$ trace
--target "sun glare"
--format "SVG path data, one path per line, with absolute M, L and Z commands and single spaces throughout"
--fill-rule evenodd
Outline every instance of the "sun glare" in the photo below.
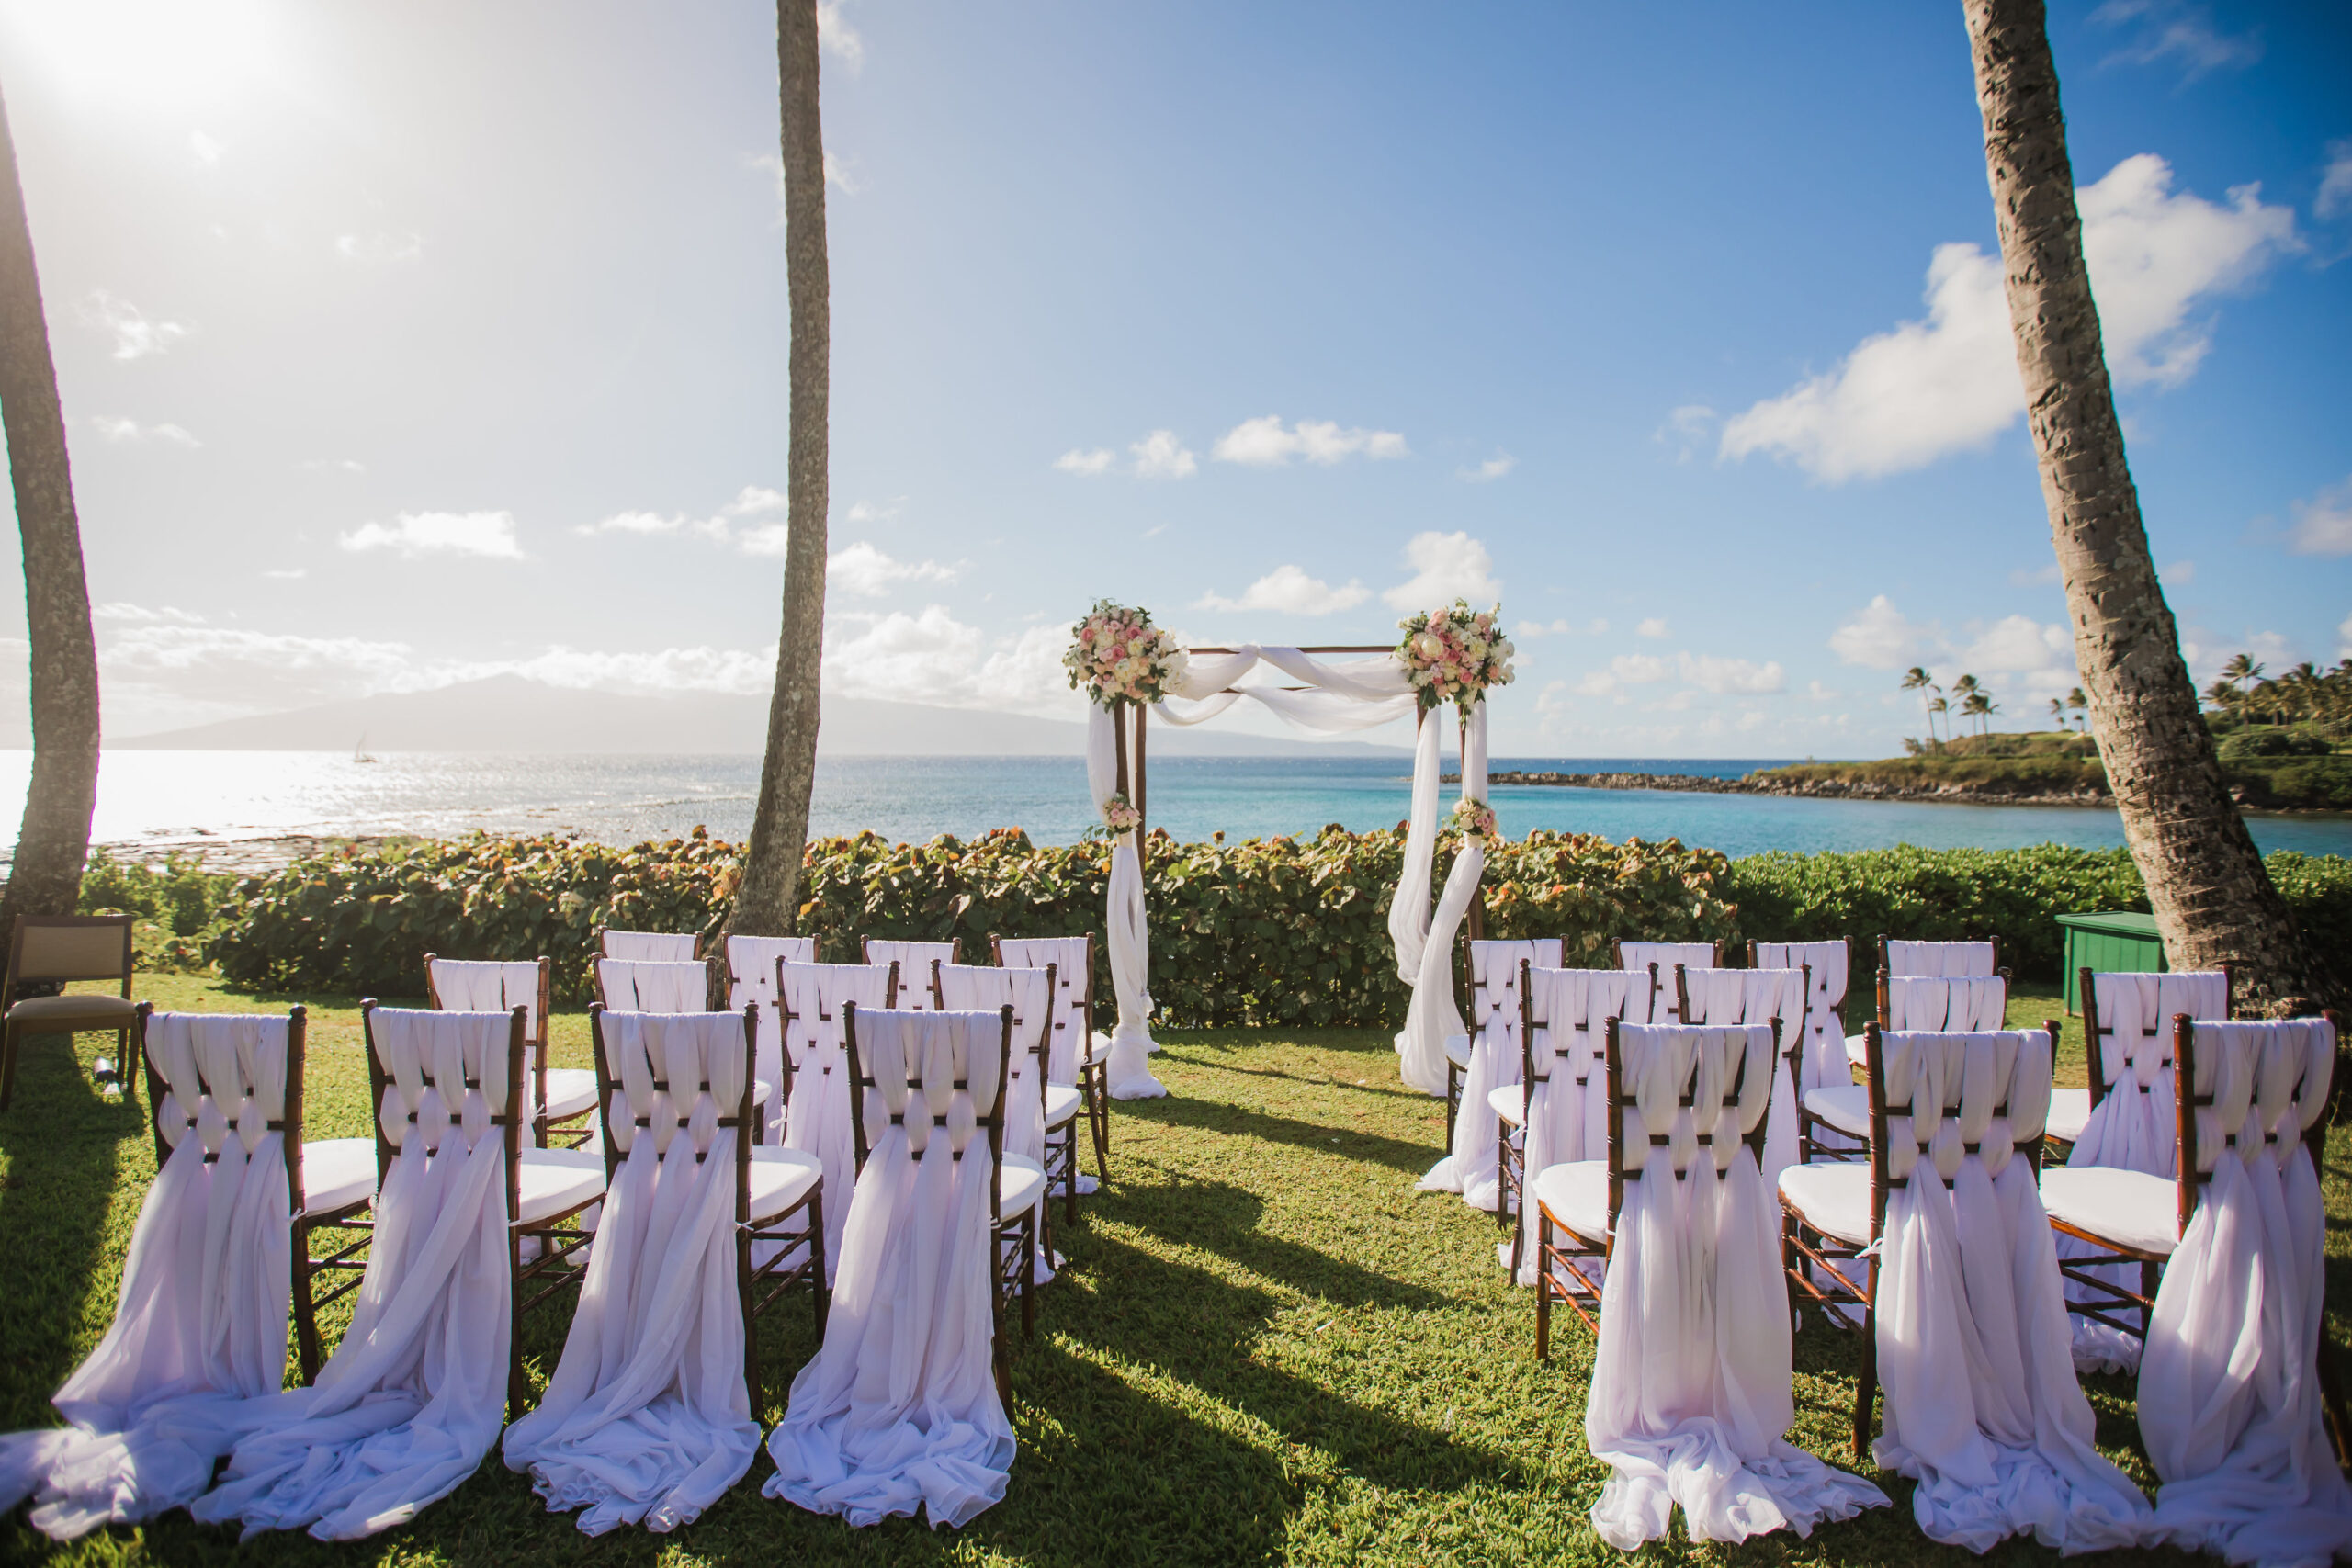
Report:
M 276 39 L 268 10 L 253 0 L 14 0 L 0 8 L 0 21 L 9 38 L 10 73 L 43 74 L 66 96 L 114 106 L 181 107 L 233 96 L 261 79 L 270 66 Z

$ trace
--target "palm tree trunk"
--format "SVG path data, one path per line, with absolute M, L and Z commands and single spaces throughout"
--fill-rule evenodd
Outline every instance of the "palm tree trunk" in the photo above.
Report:
M 2248 999 L 2271 1006 L 2320 989 L 2301 939 L 2228 791 L 2154 566 L 2114 406 L 2083 241 L 2042 0 L 1964 0 L 2012 325 L 2045 500 L 2074 626 L 2075 650 L 2106 773 L 2174 969 L 2212 969 L 2232 963 Z
M 94 809 L 99 758 L 98 682 L 92 621 L 62 411 L 34 254 L 5 102 L 0 100 L 0 421 L 5 426 L 24 563 L 29 644 L 30 710 L 34 756 L 24 816 L 6 890 L 0 894 L 0 936 L 12 928 L 16 916 L 71 914 L 77 907 Z
M 818 733 L 827 547 L 830 309 L 816 0 L 778 0 L 777 14 L 787 279 L 790 309 L 787 540 L 780 635 L 761 789 L 728 929 L 743 935 L 784 935 L 793 931 L 805 847 Z

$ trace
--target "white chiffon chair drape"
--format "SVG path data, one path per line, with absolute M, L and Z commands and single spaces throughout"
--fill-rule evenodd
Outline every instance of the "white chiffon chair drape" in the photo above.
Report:
M 1716 945 L 1710 942 L 1663 942 L 1620 941 L 1615 944 L 1616 968 L 1625 971 L 1655 968 L 1653 1012 L 1662 1021 L 1678 1017 L 1679 1000 L 1675 973 L 1677 964 L 1694 971 L 1713 968 L 1719 963 Z
M 857 1011 L 858 1052 L 876 1086 L 864 1100 L 870 1153 L 857 1180 L 825 1340 L 795 1379 L 786 1416 L 767 1442 L 776 1468 L 763 1492 L 861 1526 L 925 1508 L 933 1526 L 961 1526 L 1002 1497 L 1017 1445 L 995 1379 L 997 1131 L 983 1121 L 1002 1089 L 1011 1033 L 1000 1013 Z
M 2199 1023 L 2191 1033 L 2196 1186 L 2202 1190 L 2157 1290 L 2139 1377 L 2140 1433 L 2160 1482 L 2154 1533 L 2178 1545 L 2269 1568 L 2321 1563 L 2352 1554 L 2352 1490 L 2339 1470 L 2324 1425 L 2317 1360 L 2323 1330 L 2325 1216 L 2307 1136 L 2324 1119 L 2336 1045 L 2335 1026 L 2324 1018 L 2256 1023 Z
M 383 1181 L 368 1266 L 348 1330 L 312 1386 L 253 1403 L 220 1483 L 191 1506 L 203 1523 L 241 1522 L 246 1539 L 266 1529 L 307 1528 L 317 1540 L 354 1540 L 404 1523 L 469 1477 L 496 1441 L 504 1416 L 510 1363 L 513 1252 L 509 1234 L 509 1148 L 520 1100 L 510 1015 L 373 1009 L 368 1027 L 380 1066 L 390 1077 L 378 1115 L 382 1137 L 397 1150 Z
M 863 944 L 863 953 L 867 965 L 899 965 L 899 985 L 895 1007 L 906 1010 L 935 1010 L 938 1006 L 933 988 L 933 964 L 957 963 L 956 944 L 952 941 L 919 941 L 867 938 Z
M 503 1449 L 508 1468 L 526 1472 L 551 1511 L 578 1513 L 578 1529 L 593 1537 L 630 1523 L 662 1533 L 692 1522 L 748 1471 L 761 1438 L 747 1389 L 746 1330 L 736 1227 L 739 1193 L 738 1146 L 752 1132 L 740 1122 L 747 1087 L 746 1019 L 742 1013 L 639 1014 L 603 1011 L 596 1021 L 605 1066 L 627 1085 L 605 1114 L 619 1165 L 614 1174 L 562 1356 L 539 1405 L 507 1430 Z M 788 1173 L 805 1193 L 817 1172 L 794 1167 Z
M 1947 977 L 1897 975 L 1885 977 L 1885 1010 L 1877 1021 L 1885 1031 L 1921 1032 L 1969 1032 L 2002 1030 L 2007 1021 L 2007 981 L 2002 976 Z M 1849 1037 L 1846 1043 L 1850 1066 L 1859 1069 L 1864 1062 L 1864 1036 L 1860 1032 Z M 1826 1103 L 1842 1108 L 1849 1102 L 1845 1098 L 1833 1095 Z M 1864 1135 L 1859 1123 L 1846 1131 Z M 1950 944 L 1971 947 L 1990 944 Z
M 2038 1031 L 1883 1033 L 1881 1077 L 1873 1085 L 1887 1109 L 1883 1222 L 1872 1226 L 1871 1169 L 1860 1162 L 1794 1167 L 1782 1174 L 1781 1191 L 1808 1219 L 1876 1246 L 1870 1326 L 1885 1401 L 1877 1462 L 1915 1479 L 1913 1515 L 1929 1539 L 1982 1552 L 2009 1535 L 2027 1534 L 2066 1553 L 2133 1546 L 2148 1535 L 2148 1503 L 2095 1445 L 2093 1412 L 2076 1382 L 2053 1236 L 2024 1145 L 2040 1137 L 2051 1083 L 2051 1037 Z
M 629 961 L 654 962 L 692 962 L 697 960 L 697 937 L 693 933 L 646 932 L 606 929 L 600 933 L 599 953 L 604 957 Z
M 838 1273 L 851 1193 L 857 1177 L 849 1063 L 844 1034 L 845 1006 L 854 1005 L 860 1013 L 889 1008 L 894 976 L 889 964 L 807 964 L 786 963 L 779 966 L 783 1036 L 793 1070 L 783 1145 L 811 1155 L 820 1160 L 824 1176 L 826 1258 L 829 1276 Z
M 593 1070 L 546 1066 L 543 1084 L 538 1055 L 547 1033 L 542 1004 L 548 981 L 548 960 L 516 962 L 454 960 L 428 954 L 427 974 L 433 1006 L 453 1011 L 504 1012 L 522 1006 L 526 1013 L 524 1074 L 525 1116 L 534 1128 L 534 1141 L 543 1143 L 541 1118 L 551 1123 L 571 1121 L 594 1110 L 597 1096 Z
M 2169 1179 L 2177 1174 L 2177 1131 L 2172 1053 L 2177 1016 L 2200 1021 L 2226 1020 L 2230 977 L 2222 971 L 2165 974 L 2094 974 L 2085 1010 L 2086 1021 L 2100 1032 L 2086 1047 L 2097 1050 L 2099 1077 L 2107 1090 L 2094 1108 L 2089 1090 L 2053 1090 L 2053 1114 L 2062 1097 L 2081 1101 L 2081 1114 L 2070 1118 L 2068 1168 L 2116 1168 Z M 2141 1337 L 2077 1312 L 2072 1319 L 2077 1369 L 2134 1371 L 2140 1364 Z M 2070 1283 L 2070 1301 L 2092 1303 L 2143 1327 L 2138 1308 L 2098 1299 L 2097 1293 Z M 2128 1290 L 2137 1285 L 2135 1266 L 2109 1266 L 2094 1271 Z M 2057 1244 L 2061 1259 L 2075 1259 L 2091 1250 L 2075 1238 L 2061 1235 Z
M 1750 968 L 1803 968 L 1808 976 L 1807 1006 L 1798 1059 L 1797 1098 L 1820 1089 L 1846 1090 L 1853 1086 L 1852 1067 L 1843 1043 L 1847 1035 L 1841 1012 L 1849 993 L 1851 962 L 1850 942 L 1843 941 L 1750 944 Z M 1848 1150 L 1860 1147 L 1864 1139 L 1826 1128 L 1815 1134 L 1817 1147 Z
M 1889 939 L 1883 943 L 1883 967 L 1891 976 L 1919 976 L 1953 978 L 1991 976 L 1996 975 L 1997 947 L 1994 942 L 1953 942 L 1900 941 Z
M 1779 1171 L 1798 1160 L 1795 1079 L 1805 1043 L 1802 1027 L 1810 1005 L 1810 978 L 1804 968 L 1729 970 L 1680 967 L 1677 974 L 1684 1022 L 1717 1025 L 1781 1023 L 1788 1068 L 1775 1072 L 1761 1165 L 1768 1190 L 1776 1191 Z
M 710 1006 L 711 976 L 709 966 L 702 961 L 602 959 L 596 960 L 595 970 L 599 1000 L 606 1009 L 617 1011 L 682 1013 L 706 1011 Z
M 1464 1071 L 1452 1134 L 1452 1150 L 1419 1180 L 1419 1190 L 1460 1191 L 1470 1207 L 1495 1212 L 1503 1199 L 1498 1191 L 1496 1092 L 1519 1086 L 1522 1074 L 1521 971 L 1524 965 L 1558 969 L 1564 957 L 1559 938 L 1514 941 L 1475 941 L 1470 943 L 1471 1021 L 1468 1064 Z
M 1012 1047 L 1007 1066 L 1001 1159 L 1008 1168 L 1034 1168 L 1040 1179 L 1031 1210 L 1038 1241 L 1034 1267 L 1035 1283 L 1050 1282 L 1060 1261 L 1050 1247 L 1049 1192 L 1043 1180 L 1048 1124 L 1068 1125 L 1079 1107 L 1076 1089 L 1053 1087 L 1046 1077 L 1047 1039 L 1055 993 L 1053 972 L 1046 969 L 941 964 L 934 971 L 944 1010 L 996 1013 L 1006 1005 L 1013 1008 Z
M 167 1089 L 153 1108 L 156 1133 L 172 1149 L 143 1201 L 130 1243 L 113 1325 L 52 1397 L 68 1427 L 0 1436 L 0 1510 L 36 1494 L 30 1523 L 53 1540 L 71 1540 L 108 1523 L 135 1523 L 192 1501 L 210 1484 L 215 1461 L 232 1445 L 243 1401 L 277 1392 L 285 1380 L 289 1315 L 291 1199 L 284 1144 L 291 1022 L 288 1017 L 154 1013 L 143 1022 L 146 1055 Z
M 1531 1178 L 1550 1168 L 1604 1157 L 1606 1140 L 1605 1032 L 1609 1020 L 1649 1024 L 1657 995 L 1651 971 L 1575 970 L 1530 966 L 1525 977 L 1526 1040 L 1519 1168 Z M 1501 1265 L 1522 1287 L 1535 1284 L 1535 1208 L 1521 1201 L 1514 1241 L 1498 1245 Z
M 764 1104 L 768 1140 L 774 1143 L 784 1115 L 780 1014 L 775 1008 L 778 963 L 812 964 L 816 961 L 817 939 L 808 936 L 760 937 L 729 935 L 724 949 L 729 976 L 729 1008 L 739 1014 L 748 1006 L 757 1006 L 759 1023 L 755 1072 L 758 1080 L 774 1086 Z
M 1781 1065 L 1770 1024 L 1725 1027 L 1618 1025 L 1617 1091 L 1630 1100 L 1619 1170 L 1622 1179 L 1586 1417 L 1588 1445 L 1612 1471 L 1590 1517 L 1601 1539 L 1625 1551 L 1665 1536 L 1678 1504 L 1691 1540 L 1734 1541 L 1784 1528 L 1808 1537 L 1815 1525 L 1888 1504 L 1881 1489 L 1786 1442 L 1794 1416 L 1792 1330 L 1787 1314 L 1753 1308 L 1783 1295 L 1775 1211 L 1755 1159 Z
M 1011 968 L 1054 968 L 1056 991 L 1047 1067 L 1048 1085 L 1076 1089 L 1089 1122 L 1101 1173 L 1107 1177 L 1107 1039 L 1091 1029 L 1092 938 L 1089 935 L 1051 938 L 998 938 L 993 941 L 997 964 Z M 1068 1152 L 1078 1194 L 1085 1195 L 1098 1190 L 1098 1179 L 1083 1170 L 1073 1123 L 1069 1126 L 1072 1143 Z

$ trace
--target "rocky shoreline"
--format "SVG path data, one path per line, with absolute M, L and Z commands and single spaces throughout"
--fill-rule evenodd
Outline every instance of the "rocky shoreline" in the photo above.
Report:
M 1489 784 L 1506 784 L 1882 801 L 1996 805 L 2112 807 L 2111 797 L 2103 791 L 2032 792 L 1988 789 L 1956 784 L 1928 788 L 1908 787 L 1875 782 L 1813 779 L 1778 780 L 1757 774 L 1730 779 L 1684 774 L 1532 773 L 1512 771 L 1490 774 Z

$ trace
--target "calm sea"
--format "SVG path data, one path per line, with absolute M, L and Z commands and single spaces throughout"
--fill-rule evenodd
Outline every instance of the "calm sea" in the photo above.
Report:
M 569 829 L 617 844 L 682 835 L 698 824 L 730 840 L 749 831 L 759 760 L 741 756 L 393 754 L 366 764 L 332 752 L 124 751 L 105 754 L 94 839 L 98 842 L 152 844 L 217 838 Z M 1770 850 L 1848 850 L 1896 845 L 2004 847 L 2051 841 L 2091 848 L 2121 844 L 2120 820 L 2109 809 L 1877 803 L 1504 786 L 1494 801 L 1507 834 L 1542 828 L 1684 840 L 1737 856 Z M 811 829 L 821 835 L 870 829 L 899 840 L 1019 825 L 1039 842 L 1071 842 L 1089 822 L 1081 761 L 1074 758 L 825 758 L 819 764 Z M 1408 809 L 1409 761 L 1399 759 L 1154 759 L 1148 819 L 1182 839 L 1306 833 L 1334 821 L 1353 829 L 1396 825 Z M 2352 854 L 2352 817 L 2254 817 L 2250 826 L 2263 848 Z M 1505 759 L 1495 768 L 1739 775 L 1770 760 Z M 0 832 L 14 828 L 29 767 L 28 752 L 0 752 Z

